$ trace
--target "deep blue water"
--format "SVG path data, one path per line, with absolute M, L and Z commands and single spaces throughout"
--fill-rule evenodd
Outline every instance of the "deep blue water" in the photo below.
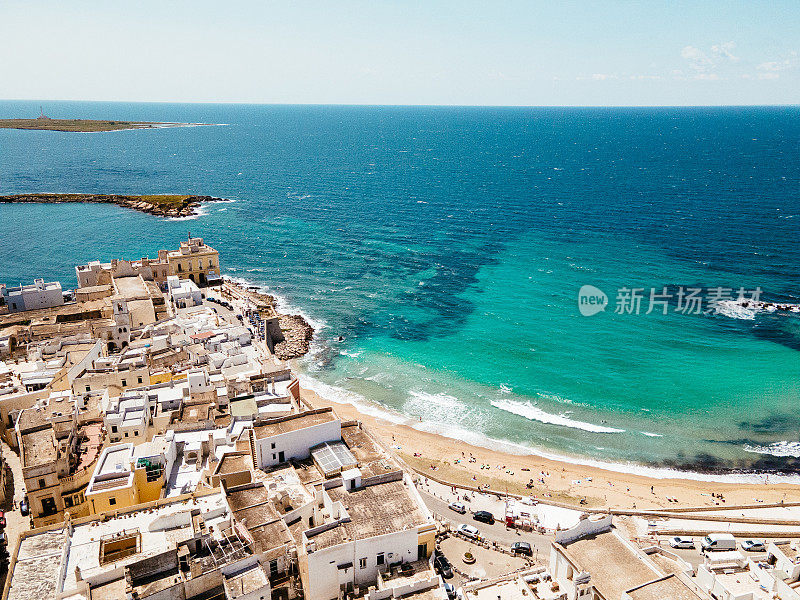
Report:
M 159 248 L 175 246 L 190 230 L 220 250 L 224 273 L 266 286 L 319 325 L 315 353 L 300 365 L 309 386 L 343 400 L 389 408 L 411 418 L 420 427 L 485 443 L 487 437 L 541 450 L 612 460 L 716 469 L 731 468 L 795 470 L 800 450 L 800 319 L 789 314 L 760 312 L 752 319 L 676 313 L 674 297 L 668 314 L 616 315 L 613 305 L 618 288 L 761 287 L 764 300 L 800 303 L 800 111 L 797 107 L 729 108 L 473 108 L 47 103 L 49 116 L 216 123 L 220 126 L 86 134 L 0 130 L 0 193 L 38 192 L 197 193 L 236 200 L 206 207 L 207 215 L 189 221 L 169 221 L 111 206 L 79 205 L 0 206 L 0 281 L 14 283 L 42 276 L 75 285 L 74 266 L 91 260 L 155 255 Z M 613 303 L 605 313 L 583 318 L 577 308 L 577 291 L 585 283 L 604 289 Z M 38 103 L 0 102 L 0 116 L 37 115 Z

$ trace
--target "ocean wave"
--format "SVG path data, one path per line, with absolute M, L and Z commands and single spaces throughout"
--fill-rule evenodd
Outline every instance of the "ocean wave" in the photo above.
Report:
M 195 213 L 191 215 L 179 217 L 169 217 L 165 219 L 168 221 L 188 221 L 197 219 L 204 216 L 208 216 L 208 212 L 204 209 L 203 205 L 199 205 L 196 209 Z
M 800 442 L 792 441 L 782 441 L 763 446 L 758 446 L 746 444 L 743 449 L 748 452 L 762 454 L 771 455 L 777 457 L 789 457 L 800 458 Z
M 499 409 L 528 419 L 537 421 L 548 424 L 583 430 L 588 432 L 597 433 L 624 433 L 625 429 L 618 429 L 581 421 L 574 420 L 563 414 L 556 415 L 548 413 L 536 406 L 530 403 L 504 399 L 491 401 L 492 406 Z
M 362 351 L 353 352 L 349 352 L 344 350 L 340 350 L 339 353 L 344 356 L 346 356 L 350 358 L 357 358 L 362 355 Z
M 663 434 L 652 433 L 650 432 L 644 431 L 639 432 L 643 435 L 650 437 L 663 437 Z
M 506 440 L 490 437 L 482 433 L 464 428 L 452 422 L 417 421 L 372 401 L 361 395 L 343 388 L 326 384 L 304 373 L 299 373 L 301 387 L 311 390 L 323 398 L 341 404 L 352 405 L 363 414 L 422 431 L 465 442 L 471 445 L 521 456 L 537 456 L 545 459 L 647 477 L 658 479 L 679 479 L 709 482 L 742 483 L 764 483 L 766 475 L 758 473 L 712 474 L 643 465 L 630 462 L 617 462 L 558 453 Z M 800 476 L 768 474 L 769 482 L 774 483 L 800 484 Z
M 721 301 L 716 304 L 716 313 L 732 319 L 747 320 L 754 320 L 756 315 L 756 310 L 753 308 L 743 306 L 734 300 L 728 300 L 724 301 Z
M 371 417 L 378 418 L 397 424 L 408 424 L 410 420 L 405 416 L 378 405 L 359 394 L 343 388 L 327 384 L 306 374 L 298 374 L 302 388 L 309 389 L 321 397 L 330 401 L 353 406 L 360 412 Z
M 800 305 L 796 304 L 776 302 L 769 302 L 735 299 L 723 300 L 716 303 L 716 313 L 731 318 L 745 320 L 754 320 L 757 313 L 774 313 L 779 311 L 800 314 Z
M 481 433 L 465 429 L 451 423 L 429 422 L 421 422 L 410 425 L 414 429 L 466 442 L 471 445 L 522 456 L 529 455 L 551 460 L 629 474 L 657 479 L 678 479 L 709 482 L 740 483 L 765 483 L 767 475 L 758 473 L 714 474 L 680 470 L 663 467 L 656 467 L 627 462 L 615 462 L 556 453 L 505 440 L 493 438 Z M 800 484 L 800 476 L 768 474 L 770 483 L 781 483 Z
M 458 408 L 465 408 L 465 404 L 455 397 L 451 395 L 442 392 L 433 394 L 423 391 L 413 390 L 409 390 L 410 397 L 406 402 L 406 406 L 422 408 L 424 412 L 428 412 L 432 406 L 451 410 Z

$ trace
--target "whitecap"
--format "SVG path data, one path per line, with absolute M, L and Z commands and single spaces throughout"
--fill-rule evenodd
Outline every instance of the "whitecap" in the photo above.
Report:
M 782 441 L 762 446 L 746 444 L 744 448 L 747 452 L 770 455 L 778 457 L 789 457 L 800 458 L 800 442 L 794 441 Z
M 650 432 L 645 431 L 641 431 L 642 434 L 649 437 L 663 437 L 663 434 L 652 433 Z
M 557 415 L 548 413 L 537 406 L 529 403 L 503 399 L 491 401 L 492 406 L 499 409 L 528 419 L 537 421 L 548 424 L 583 430 L 588 432 L 597 433 L 624 433 L 625 429 L 618 429 L 572 419 L 562 413 Z

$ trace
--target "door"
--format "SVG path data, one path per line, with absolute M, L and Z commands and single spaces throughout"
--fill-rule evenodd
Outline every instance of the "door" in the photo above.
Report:
M 427 543 L 423 544 L 419 544 L 418 547 L 418 560 L 426 559 L 427 555 Z
M 280 451 L 278 454 L 279 462 L 281 463 L 285 462 L 285 453 L 284 451 Z

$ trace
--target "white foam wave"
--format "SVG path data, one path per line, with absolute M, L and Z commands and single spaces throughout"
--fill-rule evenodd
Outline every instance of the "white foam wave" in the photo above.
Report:
M 749 307 L 745 307 L 733 300 L 729 300 L 727 301 L 721 301 L 716 304 L 716 313 L 730 318 L 742 320 L 755 320 L 756 310 Z
M 607 470 L 657 479 L 678 479 L 709 482 L 740 483 L 765 483 L 767 475 L 755 473 L 729 474 L 720 475 L 683 471 L 660 467 L 652 467 L 633 463 L 613 462 L 555 453 L 508 441 L 491 438 L 483 434 L 461 428 L 451 423 L 423 422 L 410 425 L 415 429 L 463 441 L 469 444 L 510 454 L 538 456 L 545 459 Z M 778 475 L 768 474 L 769 483 L 786 483 L 800 485 L 800 475 Z
M 341 349 L 340 353 L 341 355 L 346 356 L 352 358 L 356 358 L 360 356 L 361 356 L 362 352 L 363 351 L 351 352 L 346 351 Z
M 625 429 L 618 429 L 581 421 L 574 420 L 563 414 L 556 415 L 548 413 L 533 404 L 511 400 L 502 399 L 491 401 L 492 406 L 499 409 L 528 419 L 537 421 L 548 424 L 583 430 L 588 432 L 609 434 L 612 433 L 623 433 Z
M 191 215 L 180 217 L 169 217 L 165 220 L 172 221 L 185 221 L 194 220 L 209 214 L 204 208 L 202 204 L 195 209 L 195 213 Z
M 660 467 L 654 467 L 626 462 L 614 462 L 556 453 L 501 439 L 491 438 L 482 433 L 462 428 L 450 421 L 446 422 L 416 421 L 371 401 L 357 393 L 324 383 L 304 373 L 299 374 L 302 387 L 313 391 L 324 398 L 337 403 L 352 405 L 361 413 L 395 423 L 405 425 L 417 430 L 432 433 L 464 442 L 476 446 L 522 456 L 537 456 L 545 459 L 647 477 L 657 479 L 678 479 L 709 482 L 740 483 L 765 483 L 767 475 L 755 473 L 729 474 L 719 475 L 678 470 Z M 800 485 L 800 475 L 780 475 L 768 474 L 769 482 Z
M 327 384 L 306 374 L 300 373 L 299 377 L 302 388 L 309 389 L 321 397 L 330 401 L 354 406 L 359 412 L 372 417 L 383 419 L 396 424 L 409 424 L 409 418 L 386 408 L 377 405 L 358 393 L 347 390 L 343 388 Z
M 641 431 L 642 434 L 649 437 L 663 437 L 663 434 L 652 433 L 650 432 L 645 431 Z
M 789 457 L 800 458 L 800 442 L 790 441 L 780 441 L 764 446 L 745 445 L 744 448 L 747 452 L 770 455 L 778 457 Z
M 433 394 L 423 391 L 413 390 L 409 390 L 410 397 L 407 401 L 405 406 L 409 408 L 420 408 L 427 413 L 431 406 L 452 410 L 466 407 L 459 399 L 451 395 L 442 392 Z

